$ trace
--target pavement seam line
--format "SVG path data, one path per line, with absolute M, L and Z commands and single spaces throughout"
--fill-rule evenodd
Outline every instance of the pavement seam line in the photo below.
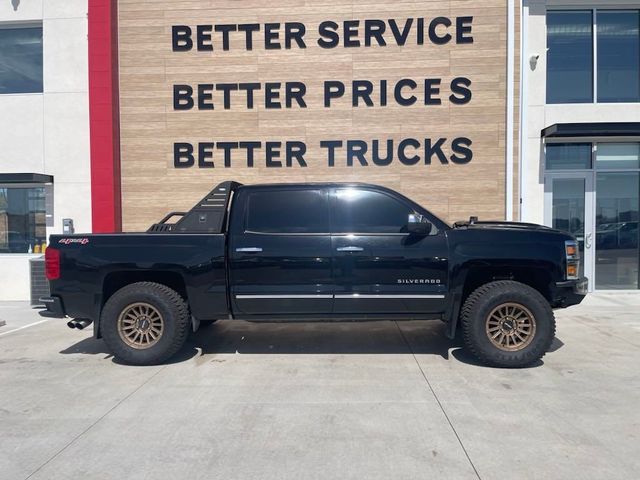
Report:
M 414 351 L 399 325 L 397 321 L 395 321 L 396 326 L 400 334 L 410 351 L 418 368 L 420 371 L 428 387 L 447 421 L 467 459 L 473 469 L 476 476 L 479 480 L 482 480 L 476 467 L 471 459 L 469 454 L 451 420 L 431 384 L 418 360 Z
M 27 480 L 37 473 L 41 470 L 61 454 L 107 416 L 147 384 L 165 369 L 167 365 L 165 365 L 140 385 L 118 402 L 105 413 L 70 441 L 35 470 L 24 479 Z

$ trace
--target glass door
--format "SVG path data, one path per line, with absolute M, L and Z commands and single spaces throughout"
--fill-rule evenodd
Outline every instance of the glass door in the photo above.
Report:
M 598 171 L 596 183 L 597 198 L 595 220 L 596 225 L 595 250 L 596 259 L 595 264 L 595 287 L 599 290 L 638 290 L 640 281 L 639 267 L 640 263 L 639 221 L 640 213 L 640 172 L 622 172 Z
M 593 173 L 589 172 L 580 173 L 576 172 L 546 174 L 545 180 L 545 224 L 550 227 L 565 231 L 576 237 L 578 241 L 580 252 L 580 275 L 589 278 L 589 291 L 593 290 L 594 280 L 593 270 L 595 249 L 594 218 L 594 188 Z

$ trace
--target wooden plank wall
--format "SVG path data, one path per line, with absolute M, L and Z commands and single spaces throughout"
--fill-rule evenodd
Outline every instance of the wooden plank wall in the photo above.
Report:
M 127 231 L 143 230 L 170 210 L 186 210 L 220 181 L 232 179 L 245 183 L 323 181 L 359 181 L 383 184 L 403 192 L 446 220 L 453 221 L 475 215 L 485 219 L 503 219 L 505 212 L 506 4 L 506 0 L 444 0 L 440 1 L 336 0 L 203 0 L 199 1 L 119 0 L 119 41 L 123 228 Z M 436 16 L 473 16 L 473 44 L 416 45 L 413 29 L 406 46 L 398 47 L 391 42 L 385 47 L 321 49 L 316 43 L 318 23 L 327 20 L 341 21 L 353 19 L 424 18 L 428 21 Z M 439 138 L 469 137 L 473 142 L 473 160 L 467 164 L 402 165 L 397 159 L 389 166 L 347 167 L 340 156 L 333 168 L 327 166 L 326 151 L 318 146 L 323 139 L 393 140 Z M 301 21 L 307 26 L 306 49 L 266 50 L 258 40 L 251 51 L 233 48 L 224 52 L 214 42 L 214 52 L 172 52 L 171 25 L 223 24 Z M 260 94 L 252 111 L 240 103 L 230 109 L 174 111 L 172 100 L 173 85 L 227 82 L 280 82 L 301 81 L 307 85 L 307 109 L 265 110 Z M 307 142 L 307 168 L 267 168 L 258 154 L 254 169 L 239 160 L 230 168 L 223 168 L 219 151 L 214 152 L 215 169 L 175 169 L 173 163 L 173 142 L 245 141 L 249 140 L 270 141 L 299 140 Z M 328 110 L 322 105 L 322 81 L 339 80 L 348 85 L 353 79 L 388 80 L 389 85 L 402 78 L 412 78 L 419 83 L 425 78 L 442 78 L 442 104 L 425 106 L 419 101 L 409 108 L 390 102 L 385 106 L 352 108 L 348 94 Z M 473 99 L 464 106 L 448 102 L 450 80 L 461 75 L 472 80 Z M 215 92 L 214 101 L 218 105 L 220 92 Z

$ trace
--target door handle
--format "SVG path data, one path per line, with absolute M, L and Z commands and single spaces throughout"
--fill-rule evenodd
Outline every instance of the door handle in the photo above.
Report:
M 236 248 L 236 252 L 253 253 L 263 252 L 262 251 L 264 250 L 260 247 L 243 247 L 239 248 Z
M 592 245 L 591 241 L 592 235 L 592 233 L 588 233 L 585 237 L 585 247 L 586 249 L 590 249 Z
M 338 247 L 336 250 L 339 252 L 360 252 L 364 250 L 362 247 L 352 246 L 347 246 L 343 247 Z

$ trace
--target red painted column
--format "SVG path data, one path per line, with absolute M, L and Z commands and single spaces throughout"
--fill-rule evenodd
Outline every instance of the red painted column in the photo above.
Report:
M 117 25 L 117 0 L 88 0 L 88 50 L 91 176 L 92 226 L 93 233 L 104 233 L 122 231 L 121 214 L 120 163 L 119 116 Z

